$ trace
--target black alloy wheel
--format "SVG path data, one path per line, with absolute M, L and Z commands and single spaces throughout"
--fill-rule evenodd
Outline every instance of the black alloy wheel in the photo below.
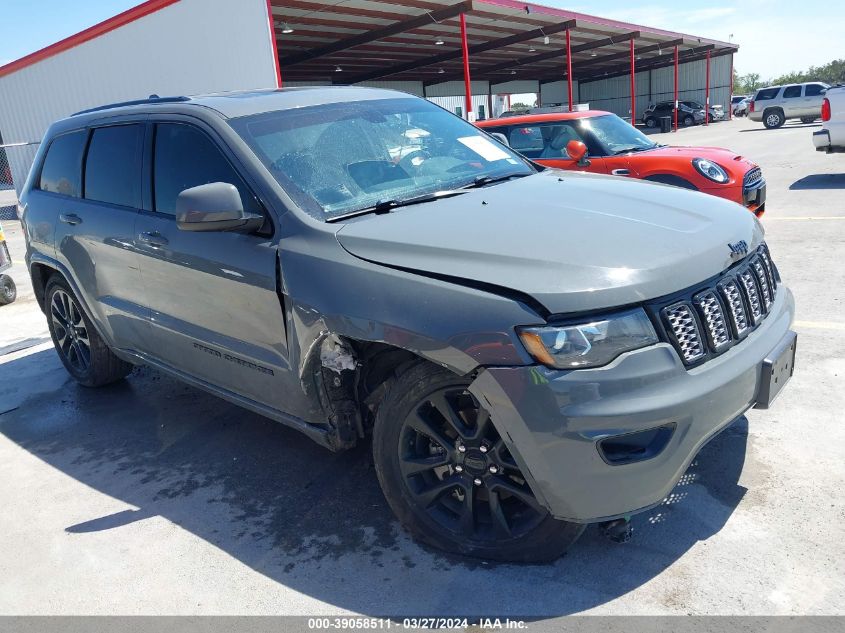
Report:
M 69 366 L 81 373 L 87 373 L 91 360 L 91 345 L 86 324 L 81 311 L 74 298 L 62 289 L 57 289 L 52 296 L 50 306 L 50 317 L 55 335 L 55 341 L 57 349 Z

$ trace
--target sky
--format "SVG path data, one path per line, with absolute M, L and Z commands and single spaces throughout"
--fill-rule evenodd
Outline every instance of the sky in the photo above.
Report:
M 674 0 L 644 0 L 638 3 L 630 0 L 538 0 L 543 4 L 630 22 L 740 44 L 740 50 L 735 59 L 735 66 L 740 74 L 756 72 L 766 79 L 845 57 L 845 3 L 840 0 L 709 0 L 705 3 Z M 0 65 L 39 49 L 138 4 L 141 0 L 0 0 Z

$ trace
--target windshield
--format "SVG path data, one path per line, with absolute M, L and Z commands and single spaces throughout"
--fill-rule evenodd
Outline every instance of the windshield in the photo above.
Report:
M 612 155 L 628 152 L 652 149 L 658 146 L 635 128 L 614 114 L 607 114 L 588 118 L 568 119 L 525 124 L 485 125 L 487 131 L 501 133 L 506 137 L 511 147 L 527 157 L 535 160 L 568 158 L 566 147 L 569 141 L 578 140 L 586 144 L 590 156 L 597 157 Z
M 400 98 L 327 104 L 272 112 L 235 119 L 229 123 L 253 150 L 279 183 L 299 206 L 318 219 L 328 220 L 389 201 L 396 203 L 445 190 L 456 189 L 486 180 L 534 173 L 535 168 L 519 156 L 470 124 L 422 98 Z

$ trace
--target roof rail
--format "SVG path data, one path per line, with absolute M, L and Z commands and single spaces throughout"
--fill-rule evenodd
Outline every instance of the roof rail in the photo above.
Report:
M 103 105 L 77 112 L 70 116 L 74 116 L 126 106 L 153 104 L 166 103 L 176 103 L 189 101 L 190 97 L 184 96 L 160 97 L 153 95 L 149 98 L 119 102 Z

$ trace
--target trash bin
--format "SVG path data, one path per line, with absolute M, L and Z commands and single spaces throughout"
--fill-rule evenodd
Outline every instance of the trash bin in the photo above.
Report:
M 660 125 L 660 132 L 670 132 L 672 127 L 672 117 L 668 116 L 659 117 Z

